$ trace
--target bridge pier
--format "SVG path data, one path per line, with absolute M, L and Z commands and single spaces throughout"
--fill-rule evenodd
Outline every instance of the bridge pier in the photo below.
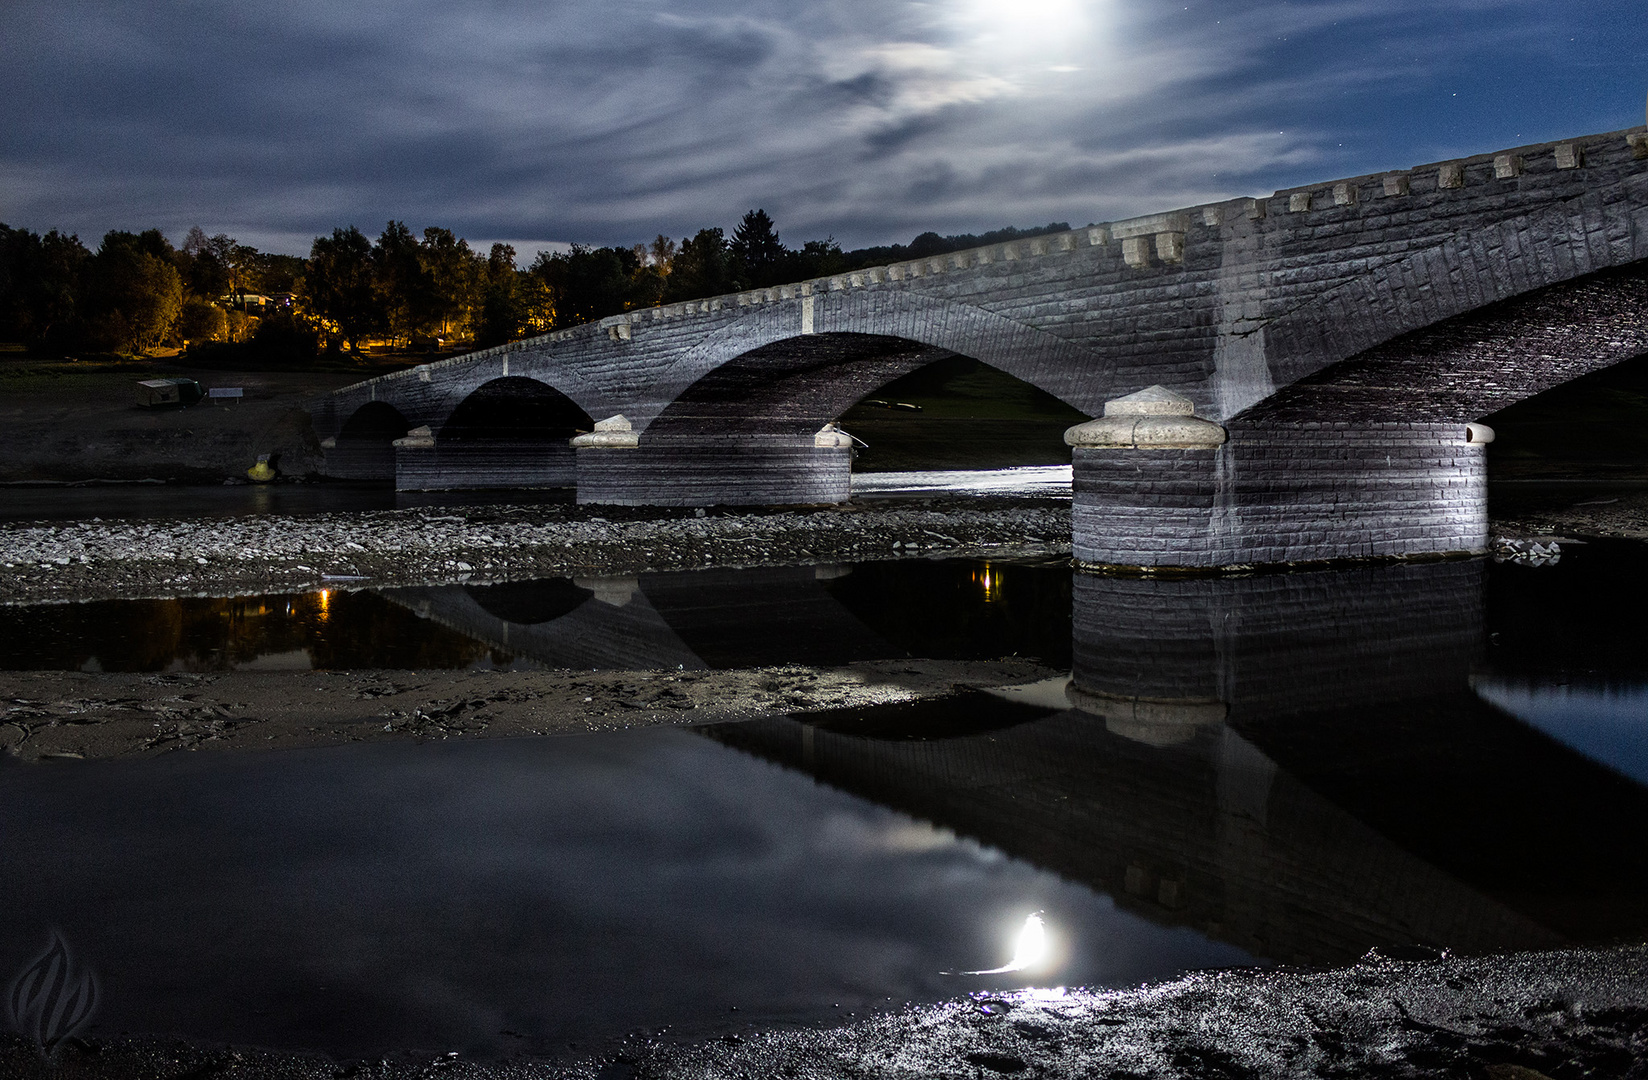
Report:
M 1073 548 L 1079 566 L 1189 572 L 1350 559 L 1480 553 L 1488 546 L 1485 443 L 1493 433 L 1481 425 L 1445 422 L 1305 423 L 1288 426 L 1220 426 L 1193 416 L 1191 401 L 1157 387 L 1106 404 L 1105 417 L 1069 429 L 1074 471 Z
M 520 489 L 571 488 L 576 482 L 574 450 L 562 441 L 466 440 L 433 437 L 425 427 L 393 442 L 395 490 L 408 491 L 468 489 Z
M 734 433 L 723 436 L 675 435 L 653 437 L 629 434 L 627 421 L 623 431 L 598 432 L 572 440 L 577 454 L 577 503 L 585 504 L 677 506 L 818 504 L 846 502 L 850 496 L 851 462 L 850 438 L 824 432 L 803 442 L 790 435 Z

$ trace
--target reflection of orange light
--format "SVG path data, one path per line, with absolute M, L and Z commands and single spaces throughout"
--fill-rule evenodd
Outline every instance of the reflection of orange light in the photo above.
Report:
M 318 599 L 319 613 L 323 619 L 329 614 L 329 590 L 322 589 L 317 592 Z
M 999 576 L 995 574 L 990 564 L 986 563 L 980 568 L 975 570 L 973 576 L 974 583 L 980 586 L 985 603 L 998 601 L 1001 596 L 1001 582 Z

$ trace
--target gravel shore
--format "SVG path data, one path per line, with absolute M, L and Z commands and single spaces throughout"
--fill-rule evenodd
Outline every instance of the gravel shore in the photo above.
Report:
M 803 509 L 701 512 L 642 508 L 551 506 L 442 507 L 305 516 L 252 516 L 164 521 L 83 521 L 0 525 L 0 603 L 293 591 L 322 586 L 428 584 L 600 573 L 621 574 L 716 566 L 776 565 L 901 558 L 916 555 L 1048 556 L 1069 553 L 1069 502 L 969 499 Z
M 438 1076 L 492 1080 L 725 1080 L 760 1077 L 802 1077 L 818 1080 L 1038 1077 L 1056 1080 L 1097 1077 L 1163 1080 L 1258 1078 L 1459 1078 L 1463 1080 L 1559 1080 L 1570 1077 L 1642 1078 L 1648 1072 L 1648 948 L 1634 947 L 1475 958 L 1393 959 L 1373 954 L 1354 966 L 1327 972 L 1237 971 L 1195 973 L 1165 984 L 1126 991 L 1032 991 L 976 996 L 824 1029 L 730 1034 L 716 1041 L 679 1046 L 641 1035 L 596 1059 L 570 1063 L 465 1060 L 456 1055 L 342 1063 L 311 1056 L 165 1040 L 114 1039 L 68 1045 L 49 1069 L 21 1039 L 0 1042 L 0 1072 L 7 1076 L 156 1077 L 404 1078 Z
M 1496 533 L 1513 537 L 1566 536 L 1648 540 L 1648 490 L 1604 488 L 1593 493 L 1550 493 L 1540 497 L 1522 497 L 1514 509 L 1496 516 L 1494 523 Z

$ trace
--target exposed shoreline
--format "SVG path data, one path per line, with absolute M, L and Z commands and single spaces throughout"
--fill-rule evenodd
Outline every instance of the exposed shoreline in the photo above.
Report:
M 906 702 L 1045 679 L 1061 674 L 1030 660 L 960 661 L 901 659 L 859 662 L 832 669 L 799 665 L 708 671 L 348 671 L 169 673 L 0 672 L 0 754 L 34 764 L 56 760 L 147 758 L 182 751 L 253 752 L 358 743 L 459 738 L 502 738 L 581 734 L 637 727 L 685 726 L 743 720 L 780 713 L 799 717 Z
M 550 576 L 605 576 L 715 567 L 794 565 L 914 557 L 1054 558 L 1070 554 L 1070 503 L 1053 499 L 954 497 L 818 507 L 692 510 L 561 505 L 490 505 L 212 518 L 0 523 L 0 604 L 127 598 L 163 598 L 511 580 Z M 1648 539 L 1648 491 L 1624 491 L 1617 494 L 1555 500 L 1549 507 L 1519 507 L 1491 522 L 1494 536 Z
M 1061 501 L 976 498 L 812 508 L 706 511 L 558 505 L 445 507 L 291 516 L 17 523 L 0 526 L 0 603 L 287 592 L 323 587 L 364 587 L 503 580 L 547 576 L 600 576 L 699 568 L 843 562 L 915 556 L 1051 557 L 1069 553 L 1069 504 Z
M 192 1043 L 172 1038 L 124 1037 L 70 1042 L 50 1067 L 19 1037 L 0 1038 L 0 1071 L 9 1076 L 176 1076 L 278 1077 L 299 1080 L 354 1076 L 389 1080 L 436 1075 L 494 1080 L 709 1080 L 715 1078 L 803 1076 L 815 1079 L 1032 1076 L 1061 1080 L 1103 1075 L 1171 1080 L 1212 1077 L 1463 1077 L 1516 1080 L 1569 1076 L 1640 1077 L 1648 1042 L 1648 946 L 1401 961 L 1372 953 L 1354 966 L 1321 972 L 1239 970 L 1195 973 L 1158 985 L 1118 991 L 1023 991 L 958 999 L 821 1029 L 759 1031 L 682 1045 L 639 1035 L 586 1061 L 467 1060 L 457 1055 L 402 1054 L 376 1061 L 341 1062 L 310 1054 Z
M 1398 960 L 1374 956 L 1344 970 L 1207 972 L 1136 990 L 963 998 L 824 1029 L 752 1030 L 742 1037 L 682 1044 L 638 1038 L 588 1061 L 473 1060 L 400 1054 L 375 1062 L 338 1062 L 321 1056 L 139 1036 L 69 1043 L 50 1070 L 21 1038 L 0 1038 L 0 1075 L 326 1077 L 615 1078 L 1037 1076 L 1423 1076 L 1453 1075 L 1513 1080 L 1586 1073 L 1625 1077 L 1648 1055 L 1648 946 L 1493 957 Z M 708 512 L 553 506 L 443 507 L 291 517 L 7 524 L 0 527 L 0 603 L 21 603 L 344 588 L 913 557 L 1053 558 L 1068 554 L 1069 504 L 1051 501 L 950 499 L 884 505 Z M 899 660 L 829 668 L 785 667 L 703 672 L 240 672 L 154 675 L 0 671 L 0 754 L 50 767 L 54 759 L 144 758 L 173 752 L 232 752 L 385 740 L 536 736 L 735 720 L 772 713 L 824 713 L 1032 681 L 1055 674 L 1027 660 L 966 663 Z M 1519 511 L 1494 520 L 1495 535 L 1648 539 L 1648 492 Z

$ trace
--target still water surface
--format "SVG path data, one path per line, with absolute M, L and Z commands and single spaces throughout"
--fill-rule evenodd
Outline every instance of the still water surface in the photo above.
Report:
M 1212 964 L 1345 964 L 1371 948 L 1488 951 L 1648 938 L 1648 785 L 1643 769 L 1648 691 L 1648 567 L 1635 544 L 1566 547 L 1561 563 L 1537 568 L 1472 561 L 1178 582 L 1072 575 L 1066 566 L 926 561 L 207 600 L 0 608 L 0 649 L 20 668 L 136 670 L 370 666 L 725 667 L 897 657 L 1035 656 L 1069 675 L 1012 693 L 699 728 L 536 740 L 384 745 L 260 755 L 179 755 L 139 762 L 0 763 L 0 962 L 20 967 L 56 925 L 104 982 L 97 1032 L 148 1031 L 366 1056 L 406 1047 L 494 1055 L 596 1049 L 635 1029 L 693 1038 L 1013 986 L 1126 985 Z M 1022 973 L 943 975 L 1006 965 L 1026 916 L 1039 910 L 1050 932 L 1050 954 Z

